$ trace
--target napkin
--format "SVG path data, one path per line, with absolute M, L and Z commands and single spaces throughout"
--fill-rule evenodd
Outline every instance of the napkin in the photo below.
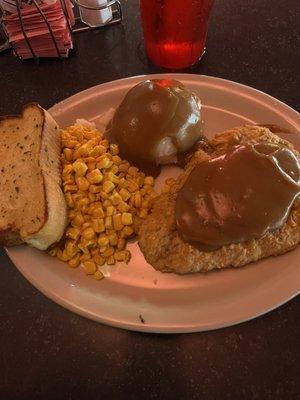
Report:
M 23 26 L 27 37 L 34 52 L 37 57 L 57 57 L 59 52 L 61 57 L 68 57 L 69 50 L 73 48 L 72 36 L 69 27 L 74 25 L 75 21 L 71 0 L 64 0 L 66 8 L 66 18 L 60 0 L 36 0 L 48 22 L 52 32 L 51 34 L 47 24 L 34 3 L 26 1 L 20 1 Z M 0 4 L 6 12 L 3 19 L 7 34 L 10 42 L 13 46 L 15 53 L 24 59 L 31 58 L 32 54 L 22 30 L 22 28 L 16 6 L 9 0 L 0 0 Z M 52 36 L 54 37 L 57 46 L 57 50 Z

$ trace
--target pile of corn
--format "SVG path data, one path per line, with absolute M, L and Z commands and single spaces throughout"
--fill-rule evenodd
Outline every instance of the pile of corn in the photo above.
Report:
M 109 143 L 98 130 L 89 125 L 80 125 L 76 124 L 62 131 L 62 173 L 63 189 L 68 208 L 69 223 L 64 238 L 60 244 L 50 250 L 50 254 L 68 263 L 73 269 L 82 263 L 86 273 L 92 275 L 97 279 L 101 279 L 103 275 L 97 267 L 106 264 L 112 265 L 117 261 L 129 261 L 131 256 L 126 247 L 127 239 L 135 234 L 132 226 L 134 214 L 146 219 L 156 194 L 153 189 L 154 178 L 146 175 L 119 157 L 118 145 Z

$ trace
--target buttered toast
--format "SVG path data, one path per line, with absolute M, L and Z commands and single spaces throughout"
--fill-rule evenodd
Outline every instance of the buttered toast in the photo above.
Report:
M 37 104 L 30 104 L 25 106 L 20 116 L 6 116 L 0 118 L 0 244 L 6 246 L 14 245 L 24 242 L 42 250 L 46 249 L 52 244 L 60 240 L 64 232 L 67 222 L 67 209 L 61 187 L 61 165 L 60 161 L 61 143 L 59 128 L 50 114 Z

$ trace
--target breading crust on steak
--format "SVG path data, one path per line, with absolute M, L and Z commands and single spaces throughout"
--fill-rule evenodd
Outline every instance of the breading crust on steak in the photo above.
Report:
M 215 136 L 209 143 L 213 151 L 209 154 L 199 149 L 186 165 L 185 170 L 179 177 L 169 193 L 161 194 L 155 201 L 151 215 L 144 222 L 136 221 L 136 228 L 140 248 L 146 259 L 154 268 L 163 272 L 173 272 L 179 274 L 199 272 L 205 272 L 215 269 L 221 269 L 227 267 L 239 267 L 266 257 L 279 255 L 295 248 L 300 241 L 300 197 L 295 201 L 286 223 L 279 229 L 269 233 L 258 239 L 253 239 L 243 243 L 224 246 L 217 250 L 208 252 L 201 251 L 181 239 L 176 229 L 175 220 L 175 208 L 177 193 L 184 183 L 194 166 L 200 162 L 225 152 L 228 146 L 243 144 L 269 143 L 278 144 L 290 148 L 300 160 L 300 155 L 291 144 L 272 133 L 268 128 L 249 125 L 235 128 Z

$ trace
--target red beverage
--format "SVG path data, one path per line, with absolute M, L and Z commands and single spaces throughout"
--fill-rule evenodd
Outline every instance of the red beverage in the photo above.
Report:
M 146 48 L 148 55 L 152 62 L 159 66 L 172 69 L 180 69 L 188 67 L 194 64 L 200 59 L 204 52 L 208 25 L 209 15 L 213 4 L 213 0 L 140 0 L 140 8 Z

